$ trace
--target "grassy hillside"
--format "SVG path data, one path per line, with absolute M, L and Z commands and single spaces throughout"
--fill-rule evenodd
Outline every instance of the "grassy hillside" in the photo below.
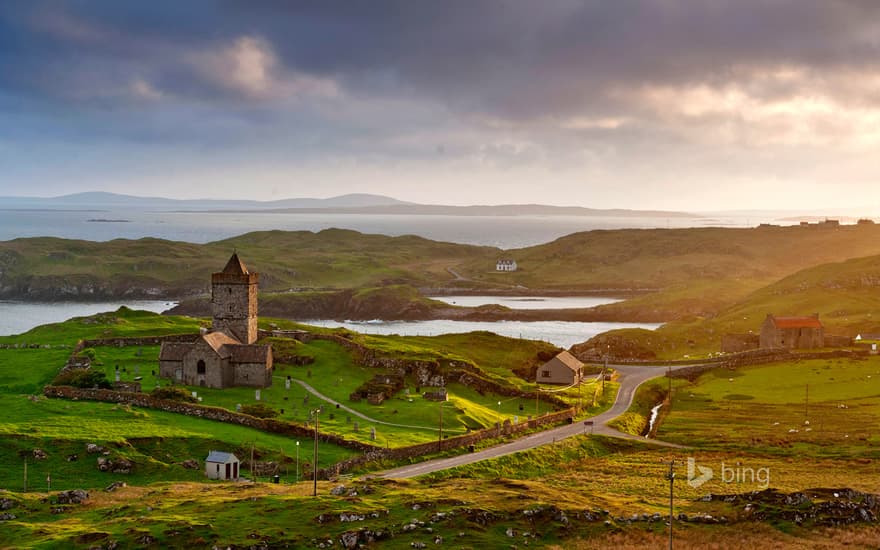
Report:
M 507 289 L 519 292 L 653 289 L 660 292 L 602 308 L 609 319 L 629 317 L 636 311 L 649 311 L 668 320 L 695 315 L 714 315 L 762 287 L 807 267 L 880 253 L 880 225 L 832 227 L 764 227 L 749 229 L 710 228 L 595 231 L 573 234 L 543 245 L 512 251 L 432 241 L 414 236 L 390 237 L 334 229 L 317 232 L 257 232 L 203 245 L 147 239 L 99 243 L 48 238 L 20 239 L 0 243 L 0 296 L 33 299 L 114 296 L 177 296 L 207 291 L 210 272 L 221 269 L 233 248 L 239 251 L 245 262 L 261 273 L 262 291 L 283 291 L 293 288 L 366 288 L 399 284 L 438 288 Z M 514 273 L 495 273 L 493 264 L 500 255 L 516 258 L 521 269 Z
M 761 323 L 769 312 L 779 316 L 819 314 L 828 334 L 841 335 L 853 337 L 862 332 L 880 332 L 880 256 L 872 256 L 816 266 L 798 272 L 750 293 L 733 304 L 720 310 L 717 315 L 687 317 L 667 324 L 653 332 L 626 330 L 616 331 L 616 335 L 629 339 L 653 350 L 662 358 L 678 358 L 685 354 L 700 355 L 720 350 L 721 336 L 727 333 L 759 332 Z M 634 308 L 640 302 L 638 298 L 631 301 Z

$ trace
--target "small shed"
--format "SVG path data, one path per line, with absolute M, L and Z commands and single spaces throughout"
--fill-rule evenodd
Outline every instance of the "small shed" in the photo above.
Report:
M 238 480 L 240 460 L 234 454 L 225 452 L 211 450 L 205 461 L 205 474 L 209 479 L 232 480 Z
M 537 375 L 537 382 L 541 383 L 552 384 L 570 385 L 578 383 L 581 379 L 583 374 L 583 364 L 575 357 L 567 351 L 562 351 L 552 359 L 538 368 Z

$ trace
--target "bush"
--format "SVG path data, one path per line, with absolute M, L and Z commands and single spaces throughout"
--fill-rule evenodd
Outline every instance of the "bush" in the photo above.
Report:
M 53 385 L 64 386 L 69 386 L 88 389 L 91 388 L 112 389 L 111 383 L 107 380 L 106 375 L 102 372 L 90 369 L 70 369 L 60 373 L 53 381 Z
M 240 412 L 257 418 L 274 418 L 278 416 L 279 412 L 263 404 L 248 404 L 242 406 Z
M 197 399 L 193 397 L 190 392 L 183 388 L 170 386 L 158 387 L 153 390 L 150 395 L 155 398 L 187 402 L 196 403 Z

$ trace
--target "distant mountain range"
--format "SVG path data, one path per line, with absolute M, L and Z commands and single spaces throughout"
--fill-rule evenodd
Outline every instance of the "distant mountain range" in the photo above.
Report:
M 96 211 L 120 209 L 204 212 L 314 213 L 414 215 L 507 216 L 537 215 L 546 216 L 561 215 L 570 216 L 635 217 L 694 217 L 690 213 L 667 211 L 612 209 L 596 209 L 580 207 L 565 207 L 534 204 L 480 205 L 465 206 L 418 204 L 403 201 L 387 196 L 368 194 L 349 194 L 325 199 L 307 198 L 297 198 L 269 201 L 198 199 L 173 199 L 158 197 L 143 197 L 102 192 L 85 192 L 51 198 L 31 197 L 0 197 L 0 209 L 35 210 L 92 210 Z

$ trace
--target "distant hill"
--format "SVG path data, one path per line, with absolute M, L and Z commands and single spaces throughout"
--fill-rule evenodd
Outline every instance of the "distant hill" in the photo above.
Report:
M 29 197 L 0 197 L 0 209 L 102 210 L 113 209 L 137 209 L 206 212 L 314 213 L 397 215 L 508 216 L 536 215 L 541 216 L 565 215 L 570 216 L 679 218 L 696 216 L 682 212 L 615 209 L 597 209 L 534 204 L 486 205 L 463 206 L 419 204 L 402 201 L 388 196 L 369 194 L 349 194 L 325 199 L 307 198 L 295 198 L 270 201 L 201 199 L 182 200 L 159 197 L 145 197 L 102 192 L 85 192 L 51 198 Z
M 272 201 L 199 199 L 182 200 L 157 197 L 145 197 L 102 192 L 84 192 L 64 196 L 44 198 L 38 197 L 0 197 L 0 208 L 80 210 L 120 208 L 127 209 L 150 209 L 208 211 L 221 209 L 228 210 L 257 210 L 299 208 L 314 209 L 371 207 L 386 205 L 404 205 L 409 204 L 387 196 L 366 194 L 350 194 L 325 199 L 307 198 L 297 198 Z

